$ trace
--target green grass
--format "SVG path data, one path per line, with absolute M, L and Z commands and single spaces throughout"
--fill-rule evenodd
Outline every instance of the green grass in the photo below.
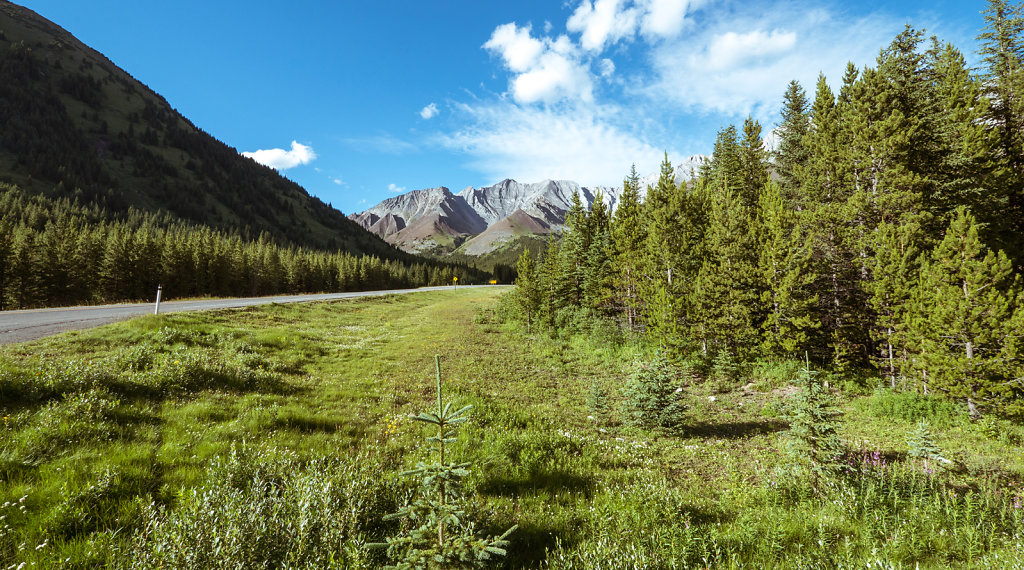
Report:
M 790 387 L 786 364 L 762 365 L 732 384 L 687 377 L 684 422 L 677 430 L 648 430 L 624 424 L 622 388 L 637 359 L 651 356 L 647 346 L 624 335 L 548 337 L 495 321 L 496 290 L 468 289 L 376 298 L 149 317 L 0 349 L 0 567 L 34 563 L 41 567 L 379 567 L 382 555 L 362 546 L 398 533 L 397 522 L 382 519 L 409 501 L 414 488 L 397 474 L 428 455 L 421 426 L 407 419 L 434 401 L 433 355 L 441 354 L 446 390 L 455 404 L 473 404 L 473 416 L 452 448 L 457 459 L 473 462 L 470 492 L 478 529 L 494 534 L 515 524 L 506 567 L 598 568 L 775 567 L 1021 567 L 1024 489 L 1024 428 L 1001 419 L 972 423 L 960 407 L 933 398 L 853 389 L 840 395 L 846 415 L 841 432 L 848 470 L 817 495 L 793 471 L 786 456 L 782 414 Z M 928 419 L 950 465 L 930 474 L 907 455 L 906 437 L 921 418 Z M 586 401 L 596 378 L 607 389 L 607 415 L 594 419 Z

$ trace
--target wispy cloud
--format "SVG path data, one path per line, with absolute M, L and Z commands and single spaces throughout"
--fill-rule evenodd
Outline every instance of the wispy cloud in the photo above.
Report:
M 246 157 L 251 158 L 259 163 L 278 170 L 286 170 L 301 165 L 307 164 L 318 158 L 311 146 L 303 145 L 293 140 L 291 144 L 290 150 L 278 148 L 268 149 L 262 149 L 251 152 L 242 152 L 241 154 Z
M 419 113 L 422 119 L 428 120 L 438 115 L 440 112 L 436 104 L 433 102 L 423 108 Z
M 691 112 L 724 114 L 731 117 L 752 114 L 766 122 L 775 120 L 787 83 L 796 78 L 810 92 L 819 73 L 824 73 L 834 85 L 838 83 L 847 62 L 851 61 L 860 66 L 873 63 L 878 52 L 904 25 L 886 17 L 869 15 L 852 21 L 825 9 L 807 10 L 805 6 L 779 2 L 769 9 L 763 6 L 729 4 L 717 11 L 707 10 L 698 27 L 674 40 L 653 45 L 649 54 L 654 80 L 639 88 L 651 102 L 681 106 Z
M 390 183 L 388 186 L 388 191 L 392 193 L 401 193 L 406 191 L 406 187 L 398 186 L 394 183 Z
M 592 185 L 619 185 L 633 162 L 644 172 L 656 169 L 664 151 L 626 129 L 614 125 L 611 117 L 623 114 L 623 109 L 586 106 L 563 109 L 525 107 L 509 102 L 498 102 L 490 105 L 459 105 L 456 110 L 467 124 L 462 130 L 439 138 L 439 143 L 449 149 L 463 152 L 470 157 L 470 166 L 495 181 L 507 178 L 530 182 L 546 179 L 569 179 Z
M 342 139 L 342 143 L 356 151 L 364 151 L 398 155 L 405 154 L 418 150 L 418 147 L 412 143 L 389 134 L 381 134 L 372 136 L 360 137 L 352 137 Z

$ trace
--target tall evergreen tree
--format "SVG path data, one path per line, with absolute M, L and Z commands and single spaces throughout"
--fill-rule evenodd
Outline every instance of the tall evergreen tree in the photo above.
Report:
M 793 356 L 800 349 L 806 349 L 810 331 L 818 327 L 815 311 L 817 299 L 813 292 L 814 277 L 812 261 L 813 244 L 796 220 L 797 213 L 790 209 L 784 201 L 779 186 L 773 182 L 764 184 L 759 200 L 755 230 L 759 249 L 758 268 L 759 286 L 764 319 L 761 325 L 762 335 L 762 350 L 768 355 Z
M 639 177 L 633 164 L 630 174 L 624 181 L 623 191 L 611 225 L 611 238 L 613 250 L 613 267 L 617 275 L 615 290 L 625 313 L 627 325 L 631 330 L 637 326 L 637 317 L 641 308 L 639 293 L 643 251 L 647 233 L 645 221 L 642 217 L 642 208 L 639 197 Z
M 748 116 L 744 122 L 743 129 L 743 137 L 739 147 L 739 157 L 742 187 L 741 194 L 748 209 L 752 211 L 756 208 L 761 190 L 769 178 L 768 171 L 768 153 L 764 147 L 761 124 Z
M 798 173 L 808 159 L 808 153 L 804 145 L 804 138 L 810 130 L 809 111 L 805 91 L 797 81 L 793 80 L 789 84 L 784 95 L 781 123 L 777 130 L 779 141 L 778 147 L 774 154 L 774 168 L 778 175 L 783 194 L 789 203 L 797 204 L 796 198 L 800 188 Z
M 921 229 L 919 225 L 912 223 L 898 225 L 884 222 L 875 231 L 870 271 L 872 278 L 868 284 L 869 302 L 874 314 L 873 339 L 877 342 L 878 349 L 873 363 L 888 376 L 892 388 L 897 388 L 897 371 L 904 367 L 896 361 L 901 360 L 906 347 L 905 341 L 906 327 L 905 312 L 918 271 L 918 259 Z
M 694 336 L 699 340 L 701 352 L 712 359 L 722 353 L 741 360 L 751 357 L 756 346 L 760 303 L 759 281 L 757 275 L 756 251 L 750 226 L 750 217 L 739 196 L 729 185 L 723 184 L 710 189 L 709 217 L 702 247 L 703 260 L 689 295 L 690 316 L 695 325 Z
M 945 236 L 921 271 L 921 277 L 913 294 L 907 317 L 911 342 L 918 352 L 916 366 L 925 370 L 931 388 L 967 402 L 972 417 L 980 416 L 979 405 L 998 406 L 1014 393 L 1014 370 L 1020 359 L 1018 339 L 1024 336 L 1024 319 L 1021 315 L 1021 290 L 1019 276 L 1014 275 L 1010 261 L 1003 252 L 995 253 L 987 249 L 979 238 L 977 221 L 964 207 L 957 210 Z
M 986 27 L 978 38 L 983 62 L 982 84 L 989 103 L 985 124 L 994 130 L 997 141 L 993 153 L 999 167 L 995 175 L 1008 200 L 1007 209 L 1003 214 L 1007 220 L 1012 220 L 1006 240 L 1019 271 L 1024 265 L 1024 180 L 1024 3 L 1011 4 L 1005 0 L 989 0 L 985 15 Z
M 517 275 L 513 296 L 516 305 L 525 319 L 527 326 L 527 331 L 531 332 L 533 324 L 541 307 L 541 296 L 542 292 L 539 285 L 535 261 L 528 249 L 523 251 L 517 262 Z

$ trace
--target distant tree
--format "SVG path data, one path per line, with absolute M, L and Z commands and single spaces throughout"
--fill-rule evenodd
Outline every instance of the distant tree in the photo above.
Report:
M 520 256 L 516 266 L 517 274 L 513 296 L 516 305 L 526 321 L 528 333 L 530 332 L 541 306 L 542 296 L 538 279 L 536 264 L 532 256 L 528 250 L 524 250 Z

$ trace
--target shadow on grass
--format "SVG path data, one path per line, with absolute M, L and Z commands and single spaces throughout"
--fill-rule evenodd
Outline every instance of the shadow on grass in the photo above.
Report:
M 738 439 L 758 435 L 774 433 L 785 430 L 788 426 L 785 422 L 774 420 L 756 422 L 732 422 L 712 424 L 682 425 L 677 432 L 682 436 L 710 439 Z
M 491 475 L 478 485 L 478 492 L 487 495 L 512 497 L 542 491 L 548 491 L 554 493 L 573 493 L 582 494 L 589 498 L 594 488 L 594 482 L 593 478 L 558 469 L 541 469 L 525 474 L 513 474 L 505 473 Z
M 572 530 L 564 527 L 539 523 L 524 522 L 515 530 L 509 538 L 510 544 L 507 554 L 501 561 L 500 566 L 504 568 L 537 568 L 547 557 L 547 551 L 555 549 L 559 543 L 565 548 L 573 548 L 578 542 Z M 485 530 L 489 535 L 501 535 L 510 525 L 502 527 L 494 526 Z

